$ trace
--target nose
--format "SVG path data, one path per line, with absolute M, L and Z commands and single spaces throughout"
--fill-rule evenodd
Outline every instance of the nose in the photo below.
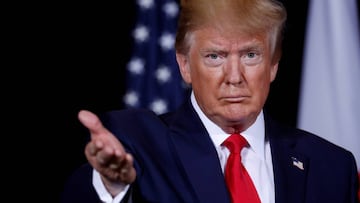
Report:
M 225 78 L 227 84 L 234 84 L 232 85 L 240 84 L 243 80 L 244 79 L 243 74 L 243 68 L 239 58 L 237 57 L 229 57 L 229 60 L 228 60 L 226 65 L 224 66 Z

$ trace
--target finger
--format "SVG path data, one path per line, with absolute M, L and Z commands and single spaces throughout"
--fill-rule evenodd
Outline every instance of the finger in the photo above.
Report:
M 109 164 L 109 168 L 113 170 L 119 169 L 122 165 L 125 165 L 121 163 L 124 162 L 126 158 L 126 153 L 119 150 L 115 150 L 114 153 L 113 161 Z
M 136 174 L 136 172 L 133 166 L 133 158 L 130 154 L 126 154 L 125 159 L 125 163 L 121 169 L 120 172 L 120 176 L 123 182 L 127 183 L 131 183 L 135 180 Z
M 102 149 L 97 152 L 96 157 L 97 160 L 101 165 L 106 166 L 111 165 L 109 164 L 115 163 L 116 160 L 120 158 L 116 156 L 115 149 L 111 148 L 113 147 L 108 146 L 104 146 Z
M 102 140 L 96 139 L 97 140 L 93 140 L 89 142 L 88 142 L 85 148 L 85 153 L 86 153 L 90 156 L 96 156 L 97 153 L 104 148 L 104 142 L 103 144 Z
M 89 129 L 92 135 L 97 135 L 105 133 L 109 133 L 108 132 L 101 122 L 97 115 L 87 110 L 81 110 L 80 112 L 79 110 L 78 117 L 79 121 L 87 128 Z
M 119 159 L 119 165 L 120 165 L 122 169 L 126 169 L 126 170 L 133 166 L 133 158 L 131 154 L 127 153 L 125 153 L 123 157 L 121 158 L 123 159 Z
M 78 117 L 80 121 L 83 125 L 89 129 L 92 138 L 96 137 L 97 138 L 102 137 L 101 139 L 103 143 L 100 144 L 104 145 L 113 147 L 116 151 L 121 151 L 118 153 L 123 153 L 123 149 L 121 143 L 117 139 L 108 129 L 104 127 L 101 121 L 98 116 L 91 112 L 86 110 L 82 110 L 78 113 Z M 98 143 L 96 143 L 98 147 L 99 149 L 100 147 Z

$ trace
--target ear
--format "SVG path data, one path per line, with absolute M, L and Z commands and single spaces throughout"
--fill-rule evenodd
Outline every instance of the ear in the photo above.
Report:
M 279 62 L 275 63 L 275 64 L 271 66 L 270 75 L 271 79 L 270 77 L 270 81 L 273 82 L 275 79 L 277 74 Z
M 184 81 L 189 84 L 191 83 L 191 79 L 190 66 L 189 61 L 187 56 L 178 52 L 176 52 L 176 59 L 179 66 L 179 69 L 181 74 Z

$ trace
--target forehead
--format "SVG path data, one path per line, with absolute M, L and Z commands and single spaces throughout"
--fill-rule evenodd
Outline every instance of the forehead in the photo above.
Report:
M 210 27 L 206 27 L 197 30 L 193 32 L 192 37 L 192 44 L 195 43 L 201 45 L 225 46 L 238 47 L 252 45 L 265 46 L 268 44 L 266 35 L 262 34 L 250 34 L 239 31 L 234 29 L 232 30 L 223 30 Z

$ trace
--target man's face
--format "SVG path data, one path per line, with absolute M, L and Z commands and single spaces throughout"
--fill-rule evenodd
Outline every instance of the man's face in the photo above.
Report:
M 268 95 L 270 84 L 275 78 L 278 64 L 271 64 L 270 44 L 267 38 L 259 36 L 239 35 L 239 33 L 221 33 L 214 29 L 208 28 L 195 31 L 193 34 L 188 55 L 177 54 L 177 57 L 181 73 L 185 81 L 192 84 L 195 97 L 200 107 L 207 117 L 217 124 L 224 130 L 230 133 L 234 130 L 238 130 L 242 131 L 249 127 L 256 119 L 264 104 Z

